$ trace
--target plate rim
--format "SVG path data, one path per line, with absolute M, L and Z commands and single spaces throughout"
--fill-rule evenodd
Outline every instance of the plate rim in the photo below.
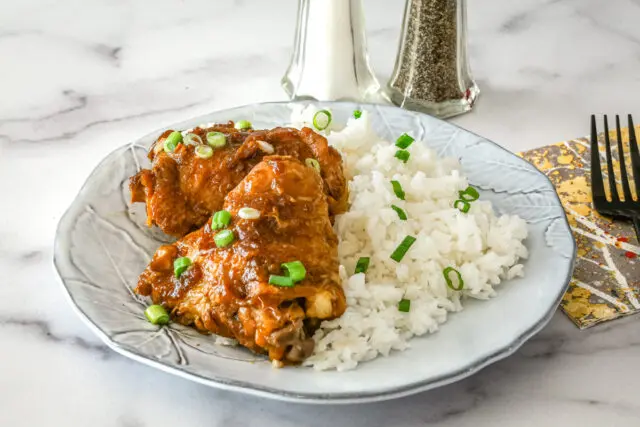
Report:
M 443 374 L 435 379 L 423 380 L 394 388 L 368 392 L 354 392 L 321 394 L 291 392 L 267 387 L 244 381 L 218 377 L 208 378 L 138 354 L 113 341 L 82 309 L 75 301 L 62 276 L 60 262 L 61 245 L 68 237 L 61 232 L 68 227 L 67 223 L 78 199 L 87 189 L 88 184 L 102 166 L 116 154 L 129 148 L 133 143 L 127 143 L 109 152 L 93 169 L 61 217 L 55 231 L 52 263 L 65 297 L 81 320 L 111 349 L 119 354 L 146 365 L 210 387 L 237 392 L 289 402 L 313 404 L 347 404 L 375 402 L 399 398 L 423 392 L 454 383 L 470 376 L 490 365 L 514 354 L 521 346 L 544 328 L 554 315 L 570 282 L 575 265 L 577 244 L 571 233 L 571 229 L 564 209 L 561 217 L 566 230 L 571 236 L 571 255 L 569 259 L 569 267 L 564 282 L 552 304 L 539 321 L 534 324 L 506 345 L 486 356 L 450 373 Z M 421 115 L 425 114 L 388 105 L 338 101 L 277 101 L 275 102 L 253 103 L 213 111 L 171 124 L 164 128 L 169 128 L 199 117 L 219 112 L 273 105 L 302 105 L 317 104 L 324 105 L 349 104 L 372 109 L 386 108 L 400 110 L 406 113 Z M 517 155 L 491 140 L 481 136 L 456 124 L 429 116 L 432 118 L 480 138 L 512 156 L 519 158 Z M 537 173 L 553 188 L 553 184 L 547 176 L 535 168 Z M 135 140 L 137 141 L 158 132 L 162 127 Z M 553 193 L 558 204 L 562 206 L 559 196 L 554 189 Z

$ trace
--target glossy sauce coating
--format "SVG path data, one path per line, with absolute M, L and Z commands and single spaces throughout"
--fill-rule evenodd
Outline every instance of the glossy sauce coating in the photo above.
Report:
M 265 158 L 225 197 L 224 208 L 232 214 L 232 220 L 227 229 L 234 231 L 236 241 L 228 247 L 217 248 L 214 241 L 215 232 L 209 223 L 174 244 L 161 246 L 140 278 L 136 291 L 143 295 L 150 295 L 154 303 L 160 303 L 169 309 L 174 320 L 201 330 L 235 338 L 243 345 L 257 352 L 266 352 L 271 359 L 291 363 L 301 362 L 313 349 L 312 333 L 321 320 L 339 317 L 347 307 L 338 272 L 337 239 L 329 221 L 327 199 L 323 189 L 323 182 L 316 171 L 290 156 L 270 156 Z M 269 275 L 284 275 L 281 263 L 300 260 L 307 270 L 306 278 L 292 287 L 279 287 L 268 283 Z M 194 263 L 178 278 L 174 277 L 173 262 L 179 256 L 189 256 Z M 257 220 L 241 219 L 237 214 L 242 207 L 254 208 L 262 214 Z

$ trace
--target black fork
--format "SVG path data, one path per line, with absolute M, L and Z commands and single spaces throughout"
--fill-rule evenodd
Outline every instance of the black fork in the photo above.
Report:
M 626 169 L 619 116 L 616 115 L 617 144 L 620 169 L 620 180 L 622 185 L 624 200 L 620 198 L 616 184 L 616 178 L 612 158 L 607 115 L 604 116 L 604 132 L 608 182 L 611 198 L 610 202 L 606 197 L 599 153 L 596 122 L 595 115 L 591 115 L 591 182 L 594 207 L 600 214 L 617 218 L 627 218 L 633 221 L 636 236 L 640 241 L 640 156 L 632 116 L 628 114 L 629 142 L 632 174 L 635 186 L 635 200 L 630 187 L 628 174 Z

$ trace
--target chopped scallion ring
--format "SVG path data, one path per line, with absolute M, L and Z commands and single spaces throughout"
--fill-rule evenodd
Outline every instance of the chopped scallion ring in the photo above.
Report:
M 395 157 L 402 161 L 403 163 L 407 163 L 410 157 L 410 152 L 406 150 L 402 149 L 398 150 L 397 150 L 395 154 Z
M 221 248 L 228 246 L 235 241 L 235 236 L 232 230 L 226 229 L 221 231 L 214 236 L 214 241 L 217 247 Z
M 400 219 L 401 220 L 405 221 L 407 220 L 407 216 L 404 210 L 401 208 L 397 206 L 393 205 L 391 205 L 391 207 L 398 215 Z
M 192 263 L 191 259 L 187 257 L 181 257 L 174 260 L 174 273 L 176 278 L 179 278 L 188 268 Z
M 227 144 L 226 143 L 226 135 L 220 132 L 209 132 L 206 134 L 207 144 L 214 148 L 218 148 L 222 147 Z
M 362 115 L 362 111 L 358 110 L 354 110 L 353 112 L 353 116 L 355 119 L 359 119 Z
M 461 212 L 466 213 L 468 212 L 470 208 L 470 204 L 469 202 L 465 200 L 459 199 L 454 202 L 454 208 L 458 208 Z
M 414 142 L 414 138 L 407 134 L 407 133 L 403 133 L 397 140 L 395 144 L 398 147 L 402 149 L 406 149 L 407 148 Z
M 177 147 L 177 145 L 183 141 L 183 138 L 181 133 L 177 131 L 173 131 L 166 137 L 164 141 L 163 146 L 165 152 L 174 152 Z
M 256 142 L 262 151 L 268 154 L 273 154 L 275 151 L 273 145 L 265 141 L 257 140 Z
M 416 240 L 416 238 L 411 236 L 406 236 L 400 244 L 394 251 L 391 255 L 390 258 L 397 262 L 401 261 L 409 249 L 414 243 Z
M 146 308 L 144 312 L 145 316 L 150 323 L 157 325 L 163 325 L 169 323 L 170 318 L 165 308 L 161 305 L 151 305 Z
M 331 112 L 327 110 L 321 110 L 316 112 L 313 118 L 313 124 L 316 129 L 320 131 L 327 129 L 331 123 L 332 119 Z
M 238 216 L 243 219 L 251 220 L 260 218 L 261 214 L 259 210 L 252 208 L 248 207 L 244 207 L 238 210 Z
M 392 180 L 391 182 L 395 195 L 401 200 L 405 200 L 405 193 L 401 185 L 398 181 Z
M 246 120 L 238 120 L 240 121 L 236 122 L 234 127 L 238 130 L 241 130 L 250 129 L 252 126 L 251 122 L 250 122 Z
M 319 173 L 321 172 L 321 168 L 319 162 L 315 159 L 311 158 L 307 158 L 306 160 L 305 158 L 305 163 L 308 167 L 312 167 L 313 168 Z
M 195 153 L 197 157 L 204 159 L 208 159 L 212 157 L 214 152 L 213 148 L 207 145 L 197 145 L 195 149 Z
M 191 145 L 196 146 L 204 144 L 200 136 L 194 133 L 187 133 L 184 137 L 184 143 L 187 145 Z
M 455 291 L 461 291 L 464 287 L 464 281 L 459 271 L 452 267 L 448 267 L 443 270 L 443 274 L 448 287 Z M 454 286 L 454 285 L 449 273 L 454 272 L 457 278 L 458 286 Z
M 460 199 L 469 202 L 473 201 L 478 200 L 480 196 L 478 191 L 473 187 L 472 186 L 468 186 L 464 191 L 460 191 L 459 194 Z
M 366 273 L 368 269 L 370 262 L 370 258 L 368 257 L 360 257 L 357 262 L 355 269 L 355 273 L 354 274 L 362 273 Z
M 306 277 L 306 270 L 302 262 L 297 260 L 295 261 L 289 262 L 281 264 L 281 266 L 286 272 L 287 277 L 290 277 L 294 283 L 296 283 L 302 280 Z
M 291 287 L 295 286 L 293 281 L 290 277 L 274 275 L 270 275 L 269 280 L 269 284 L 270 284 L 283 287 Z
M 411 301 L 407 299 L 403 299 L 399 301 L 398 305 L 398 309 L 400 312 L 404 312 L 406 313 L 410 311 Z
M 211 227 L 214 231 L 225 227 L 230 223 L 232 217 L 230 212 L 225 210 L 221 210 L 214 213 L 213 217 L 212 215 Z

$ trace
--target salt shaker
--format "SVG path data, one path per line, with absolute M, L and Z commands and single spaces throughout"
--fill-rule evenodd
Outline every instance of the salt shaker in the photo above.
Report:
M 282 80 L 283 87 L 291 99 L 311 99 L 323 101 L 342 100 L 376 102 L 380 96 L 380 86 L 371 69 L 367 52 L 365 27 L 362 0 L 300 0 L 295 34 L 294 49 L 290 64 Z
M 388 94 L 392 102 L 404 108 L 421 111 L 442 118 L 454 116 L 471 110 L 480 91 L 472 78 L 467 56 L 466 33 L 466 0 L 407 0 L 399 48 L 394 71 L 388 85 Z

